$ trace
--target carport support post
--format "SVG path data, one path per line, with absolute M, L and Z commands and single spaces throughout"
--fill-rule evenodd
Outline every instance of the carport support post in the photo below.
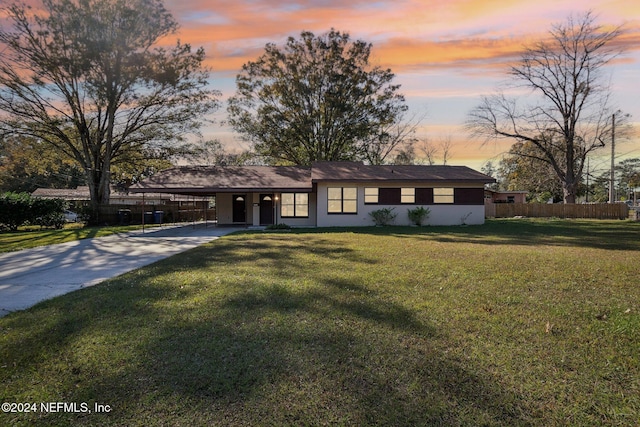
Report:
M 203 203 L 203 214 L 205 226 L 206 229 L 207 225 L 207 200 L 204 196 L 202 199 Z
M 145 230 L 145 194 L 143 191 L 142 196 L 142 231 L 144 234 Z

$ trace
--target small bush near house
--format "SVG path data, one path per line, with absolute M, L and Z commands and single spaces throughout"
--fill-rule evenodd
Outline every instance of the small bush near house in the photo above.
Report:
M 410 221 L 414 224 L 418 226 L 424 225 L 423 224 L 429 217 L 431 212 L 429 208 L 425 208 L 421 206 L 413 209 L 409 209 L 407 213 Z
M 266 230 L 288 230 L 292 228 L 288 225 L 284 223 L 279 223 L 281 224 L 272 224 L 266 227 Z
M 373 220 L 376 226 L 380 226 L 391 225 L 394 221 L 397 215 L 397 214 L 393 212 L 395 208 L 381 208 L 383 209 L 376 210 L 369 213 Z

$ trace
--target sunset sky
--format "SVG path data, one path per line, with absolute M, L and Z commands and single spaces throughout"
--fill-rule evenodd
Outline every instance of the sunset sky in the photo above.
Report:
M 472 141 L 462 128 L 467 112 L 477 103 L 481 94 L 491 93 L 505 81 L 509 63 L 518 58 L 524 44 L 543 37 L 553 24 L 565 21 L 570 14 L 581 14 L 590 9 L 598 16 L 598 23 L 605 25 L 625 25 L 627 32 L 622 40 L 627 52 L 610 67 L 615 101 L 621 110 L 631 114 L 633 122 L 640 123 L 640 2 L 627 0 L 539 0 L 535 1 L 497 0 L 405 0 L 383 1 L 359 0 L 302 0 L 296 1 L 259 0 L 166 0 L 165 5 L 181 24 L 180 39 L 196 47 L 203 46 L 208 55 L 208 64 L 214 69 L 211 84 L 222 92 L 225 99 L 235 92 L 234 77 L 245 62 L 256 59 L 262 52 L 266 43 L 283 44 L 288 36 L 298 36 L 304 29 L 320 35 L 332 28 L 349 33 L 353 39 L 360 39 L 373 43 L 373 60 L 376 65 L 391 68 L 412 112 L 426 115 L 418 135 L 436 142 L 449 137 L 455 143 L 451 163 L 479 168 L 487 159 L 497 159 L 511 144 L 481 146 L 481 141 Z M 242 147 L 242 143 L 227 129 L 218 127 L 208 129 L 205 138 L 218 138 L 230 147 Z M 640 157 L 640 138 L 636 137 L 631 141 L 621 144 L 620 155 Z M 217 116 L 224 119 L 223 110 Z

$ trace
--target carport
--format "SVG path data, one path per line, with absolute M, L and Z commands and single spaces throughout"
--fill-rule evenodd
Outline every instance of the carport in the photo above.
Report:
M 177 194 L 201 200 L 214 197 L 216 205 L 216 218 L 209 219 L 220 225 L 269 225 L 279 222 L 280 214 L 278 210 L 278 203 L 281 193 L 313 193 L 313 187 L 310 168 L 293 166 L 185 166 L 172 168 L 158 173 L 130 187 L 129 191 L 135 193 L 164 193 Z

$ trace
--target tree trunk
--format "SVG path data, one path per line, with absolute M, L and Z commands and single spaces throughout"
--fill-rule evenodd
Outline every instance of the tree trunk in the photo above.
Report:
M 87 173 L 87 182 L 89 187 L 90 197 L 88 224 L 91 225 L 100 225 L 99 210 L 100 206 L 108 204 L 110 198 L 109 173 L 104 171 L 96 170 L 92 170 Z
M 572 204 L 576 203 L 577 192 L 578 184 L 577 182 L 568 182 L 564 181 L 563 184 L 564 204 Z

